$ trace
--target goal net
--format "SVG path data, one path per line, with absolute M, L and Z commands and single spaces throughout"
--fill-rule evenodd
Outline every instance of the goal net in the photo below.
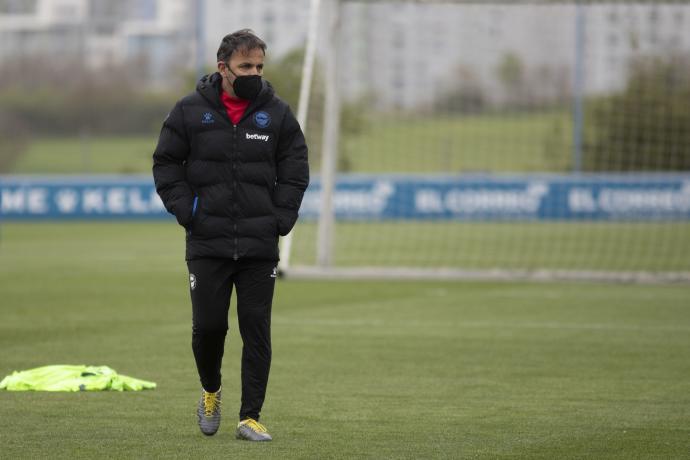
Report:
M 690 5 L 686 3 L 555 3 L 373 2 L 333 1 L 322 18 L 307 132 L 313 181 L 306 195 L 290 249 L 287 275 L 465 277 L 643 279 L 690 279 Z

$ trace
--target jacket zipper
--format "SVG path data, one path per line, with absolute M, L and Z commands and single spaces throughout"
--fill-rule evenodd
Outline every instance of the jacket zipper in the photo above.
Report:
M 233 201 L 234 199 L 232 216 L 234 221 L 233 228 L 233 240 L 234 244 L 233 253 L 233 260 L 237 261 L 239 259 L 238 250 L 237 217 L 236 211 L 237 209 L 237 187 L 236 170 L 237 148 L 238 144 L 237 139 L 237 124 L 232 123 L 223 104 L 221 103 L 220 111 L 233 126 L 233 142 L 232 165 L 232 179 Z M 240 123 L 252 113 L 258 109 L 258 106 L 255 106 L 255 100 L 247 108 L 238 123 Z
M 232 163 L 232 173 L 233 209 L 232 213 L 233 217 L 234 252 L 233 256 L 233 260 L 237 261 L 239 259 L 238 252 L 237 218 L 237 183 L 236 170 L 237 148 L 238 144 L 237 139 L 237 125 L 233 124 L 233 140 Z

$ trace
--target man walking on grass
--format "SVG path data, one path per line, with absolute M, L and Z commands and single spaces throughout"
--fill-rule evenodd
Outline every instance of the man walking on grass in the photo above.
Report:
M 289 233 L 296 222 L 301 201 L 309 180 L 306 143 L 300 127 L 287 104 L 276 96 L 270 84 L 262 78 L 266 44 L 251 31 L 246 29 L 224 36 L 217 53 L 218 72 L 203 77 L 197 84 L 196 91 L 178 101 L 164 122 L 153 158 L 153 173 L 156 189 L 166 208 L 186 230 L 186 251 L 192 306 L 192 347 L 202 387 L 197 413 L 200 430 L 207 435 L 214 435 L 219 428 L 221 413 L 221 366 L 228 323 L 228 314 L 233 285 L 236 290 L 238 324 L 243 343 L 241 366 L 242 395 L 236 438 L 254 441 L 271 441 L 271 437 L 259 420 L 265 397 L 271 358 L 270 320 L 278 256 L 278 238 Z

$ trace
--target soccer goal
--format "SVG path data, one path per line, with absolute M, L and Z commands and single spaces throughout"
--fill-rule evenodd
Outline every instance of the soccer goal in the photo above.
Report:
M 389 1 L 365 2 L 330 0 L 321 4 L 319 36 L 312 34 L 317 65 L 308 112 L 321 115 L 307 126 L 313 179 L 300 211 L 300 221 L 282 249 L 283 269 L 287 276 L 427 278 L 655 280 L 690 281 L 690 5 L 686 3 L 605 3 Z

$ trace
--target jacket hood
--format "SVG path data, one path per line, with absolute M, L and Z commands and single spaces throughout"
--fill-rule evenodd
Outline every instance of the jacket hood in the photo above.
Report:
M 222 88 L 222 75 L 218 72 L 205 75 L 197 82 L 196 89 L 201 95 L 212 103 L 218 106 L 222 106 L 220 95 Z M 275 92 L 271 84 L 266 79 L 262 78 L 262 89 L 257 97 L 250 105 L 249 109 L 256 106 L 261 105 L 273 98 Z

